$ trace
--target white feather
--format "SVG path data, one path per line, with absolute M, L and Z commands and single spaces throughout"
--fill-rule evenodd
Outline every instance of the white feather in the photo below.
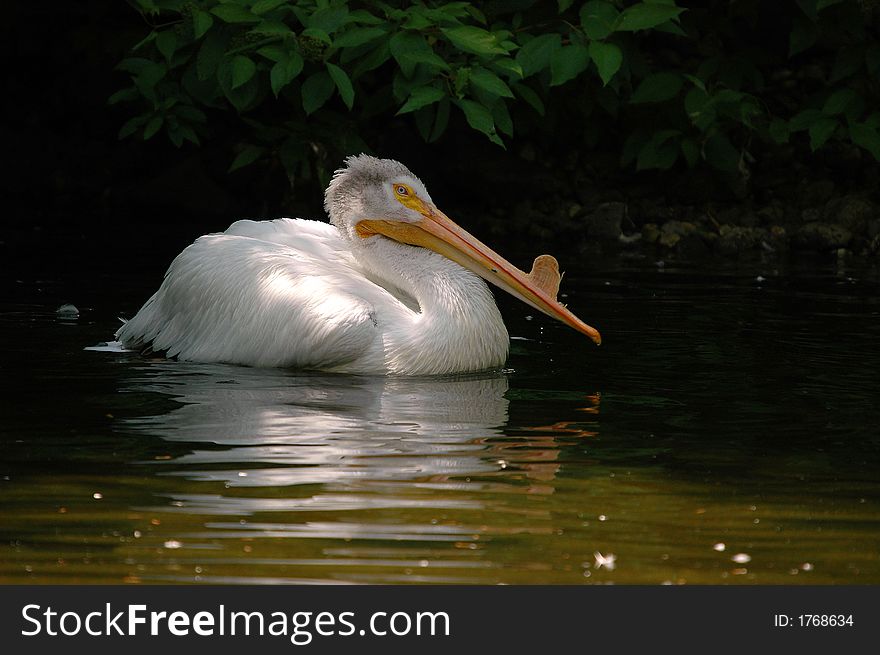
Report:
M 326 193 L 325 204 L 332 224 L 298 219 L 263 221 L 238 220 L 223 233 L 201 236 L 172 262 L 159 289 L 115 335 L 126 348 L 147 348 L 187 361 L 219 362 L 266 367 L 292 367 L 354 373 L 439 374 L 474 371 L 500 367 L 507 357 L 509 337 L 491 294 L 483 280 L 445 257 L 423 248 L 403 244 L 381 236 L 361 238 L 354 228 L 361 219 L 378 218 L 409 223 L 422 217 L 393 198 L 392 186 L 407 183 L 421 199 L 431 202 L 425 186 L 400 163 L 361 155 L 347 159 L 347 168 L 337 171 Z
M 508 335 L 488 287 L 480 278 L 441 256 L 427 250 L 379 238 L 369 252 L 353 252 L 352 245 L 333 225 L 298 219 L 281 219 L 273 221 L 239 221 L 223 233 L 200 237 L 173 261 L 158 292 L 115 335 L 128 348 L 146 347 L 186 361 L 219 362 L 268 367 L 292 367 L 355 373 L 437 374 L 488 369 L 501 366 L 507 357 Z

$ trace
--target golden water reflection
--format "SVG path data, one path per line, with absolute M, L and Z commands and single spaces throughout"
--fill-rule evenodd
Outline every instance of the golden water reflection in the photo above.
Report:
M 11 488 L 24 512 L 3 519 L 22 536 L 3 553 L 0 575 L 5 581 L 75 581 L 279 583 L 595 583 L 833 582 L 844 579 L 878 580 L 878 548 L 870 530 L 853 529 L 853 522 L 874 525 L 873 505 L 856 502 L 817 520 L 814 509 L 794 503 L 785 493 L 720 488 L 673 475 L 660 464 L 633 467 L 602 455 L 596 448 L 616 438 L 603 424 L 602 398 L 595 392 L 536 393 L 542 411 L 528 412 L 528 391 L 511 392 L 509 376 L 501 374 L 451 378 L 360 378 L 160 362 L 133 366 L 119 388 L 130 406 L 147 408 L 114 421 L 115 434 L 147 444 L 152 455 L 132 460 L 110 480 L 105 471 L 29 480 Z M 853 549 L 835 548 L 844 532 Z

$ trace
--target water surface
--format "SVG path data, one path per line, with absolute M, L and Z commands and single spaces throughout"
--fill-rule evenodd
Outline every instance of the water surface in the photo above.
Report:
M 382 378 L 180 363 L 82 349 L 110 337 L 120 314 L 131 315 L 160 281 L 158 266 L 92 264 L 78 275 L 23 276 L 6 291 L 0 306 L 0 337 L 5 345 L 0 471 L 0 578 L 1 582 L 462 583 L 880 583 L 880 348 L 880 301 L 877 274 L 815 262 L 799 267 L 757 262 L 727 269 L 665 265 L 637 257 L 612 261 L 566 261 L 565 302 L 603 333 L 603 347 L 499 294 L 500 303 L 514 341 L 505 371 L 445 378 Z M 58 316 L 54 310 L 67 301 L 81 308 L 77 320 Z

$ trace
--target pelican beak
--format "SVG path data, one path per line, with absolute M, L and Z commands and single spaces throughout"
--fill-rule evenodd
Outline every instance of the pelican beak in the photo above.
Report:
M 478 275 L 536 309 L 586 335 L 597 344 L 601 344 L 601 335 L 597 330 L 579 319 L 556 299 L 561 277 L 556 259 L 548 255 L 542 255 L 536 259 L 531 273 L 527 274 L 510 263 L 455 223 L 432 204 L 414 198 L 411 206 L 422 214 L 423 218 L 415 222 L 376 220 L 362 220 L 356 226 L 357 233 L 363 238 L 379 234 L 403 243 L 424 247 L 439 253 Z

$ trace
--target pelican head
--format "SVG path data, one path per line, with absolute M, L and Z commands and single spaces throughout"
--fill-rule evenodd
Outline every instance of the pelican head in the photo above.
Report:
M 560 277 L 558 262 L 547 254 L 536 259 L 531 274 L 521 271 L 456 224 L 435 206 L 423 183 L 401 163 L 393 160 L 376 158 L 362 154 L 346 158 L 346 167 L 336 171 L 325 195 L 325 208 L 333 224 L 353 241 L 380 238 L 388 238 L 400 243 L 426 248 L 446 257 L 536 309 L 588 336 L 597 344 L 602 343 L 599 332 L 579 319 L 556 299 Z

